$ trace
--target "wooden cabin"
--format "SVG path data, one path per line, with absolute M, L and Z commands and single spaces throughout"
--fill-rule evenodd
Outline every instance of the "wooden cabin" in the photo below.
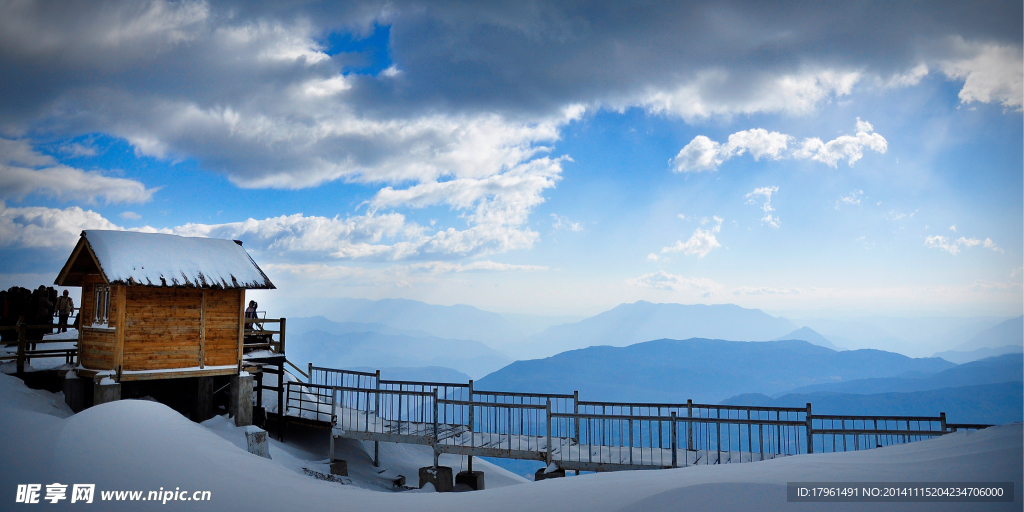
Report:
M 275 287 L 238 241 L 123 231 L 85 230 L 54 283 L 60 286 L 77 286 L 82 288 L 79 337 L 79 377 L 111 376 L 119 382 L 128 381 L 226 375 L 237 375 L 242 366 L 245 289 L 271 289 Z

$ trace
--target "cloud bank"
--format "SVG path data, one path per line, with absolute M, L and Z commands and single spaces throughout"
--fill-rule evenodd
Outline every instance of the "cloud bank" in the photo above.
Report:
M 727 142 L 723 144 L 711 140 L 706 136 L 698 135 L 679 151 L 670 163 L 675 173 L 710 171 L 714 171 L 727 160 L 748 152 L 757 160 L 764 158 L 775 160 L 785 159 L 810 160 L 821 162 L 831 167 L 836 168 L 840 160 L 846 160 L 850 167 L 863 157 L 864 150 L 871 150 L 880 153 L 886 153 L 888 145 L 886 139 L 875 132 L 871 124 L 858 118 L 856 122 L 856 134 L 840 136 L 826 143 L 817 137 L 805 139 L 799 146 L 791 150 L 788 149 L 789 143 L 794 140 L 792 136 L 759 128 L 738 132 L 730 135 Z

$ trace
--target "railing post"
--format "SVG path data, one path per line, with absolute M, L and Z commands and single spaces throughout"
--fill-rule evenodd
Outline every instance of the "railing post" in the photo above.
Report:
M 945 434 L 947 430 L 946 417 L 946 413 L 941 411 L 939 416 L 941 431 Z
M 332 388 L 332 402 L 331 406 L 332 428 L 332 440 L 333 438 L 333 426 L 335 426 L 337 422 L 336 406 L 338 397 L 338 390 Z M 333 450 L 332 452 L 332 460 L 333 458 Z
M 547 420 L 546 439 L 546 462 L 549 467 L 552 462 L 552 454 L 551 431 L 552 424 L 551 415 L 551 403 L 550 399 L 547 399 L 546 404 L 546 416 Z
M 677 428 L 676 426 L 677 412 L 672 410 L 671 415 L 671 422 L 672 434 L 671 432 L 672 467 L 674 468 L 678 467 L 677 462 Z
M 16 371 L 18 375 L 24 374 L 26 342 L 26 327 L 24 323 L 24 317 L 20 317 L 17 324 L 18 330 L 18 341 L 16 365 Z
M 438 417 L 438 409 L 437 388 L 433 388 L 434 397 L 433 402 L 433 431 L 434 435 L 433 440 L 434 462 L 435 475 L 437 474 L 439 465 L 438 436 L 439 432 Z
M 688 441 L 687 446 L 688 451 L 694 451 L 693 438 L 693 425 L 692 416 L 693 418 L 692 410 L 693 406 L 692 403 L 692 399 L 688 399 L 687 403 L 688 421 Z
M 475 446 L 475 436 L 472 434 L 476 431 L 474 429 L 475 425 L 475 417 L 474 406 L 472 405 L 473 399 L 473 392 L 474 382 L 471 378 L 468 382 L 468 401 L 472 403 L 469 407 L 468 416 L 468 423 L 469 429 L 471 436 L 471 446 Z
M 313 363 L 309 361 L 308 365 L 307 374 L 307 383 L 312 384 L 313 369 Z M 326 379 L 324 383 L 325 384 L 327 384 Z
M 812 408 L 811 403 L 806 403 L 806 427 L 807 449 L 807 454 L 813 454 L 813 435 L 812 412 Z
M 279 354 L 286 354 L 285 347 L 285 340 L 286 322 L 286 318 L 281 318 L 279 325 Z
M 380 416 L 380 369 L 376 370 L 375 387 L 375 404 L 374 409 L 375 415 Z M 375 440 L 374 443 L 374 466 L 379 468 L 379 441 Z M 369 430 L 369 423 L 367 417 L 367 426 Z
M 579 419 L 578 416 L 579 412 L 578 403 L 578 398 L 579 394 L 578 390 L 574 390 L 574 415 L 577 415 L 573 418 L 574 428 L 574 440 L 578 445 L 580 441 Z

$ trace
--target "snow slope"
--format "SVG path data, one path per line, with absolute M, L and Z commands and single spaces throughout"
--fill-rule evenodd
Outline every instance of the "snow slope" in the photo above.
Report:
M 17 483 L 94 483 L 101 490 L 157 490 L 161 488 L 212 491 L 212 502 L 98 502 L 86 508 L 94 510 L 358 510 L 389 511 L 538 510 L 583 511 L 654 510 L 762 510 L 766 511 L 851 510 L 1021 510 L 1022 470 L 1022 429 L 1019 423 L 976 432 L 963 432 L 920 443 L 849 453 L 797 456 L 764 462 L 655 471 L 607 473 L 499 487 L 499 469 L 479 464 L 487 473 L 488 491 L 460 493 L 382 492 L 361 474 L 352 475 L 363 485 L 346 485 L 316 480 L 295 471 L 314 441 L 313 437 L 290 439 L 288 444 L 271 443 L 271 461 L 247 453 L 238 441 L 241 432 L 222 418 L 195 425 L 161 404 L 144 401 L 124 401 L 101 405 L 72 416 L 56 395 L 26 389 L 19 380 L 0 374 L 0 428 L 5 443 L 0 453 L 0 503 L 13 503 Z M 1014 481 L 1016 502 L 989 504 L 914 503 L 802 504 L 786 503 L 787 481 L 932 481 Z M 387 446 L 386 462 L 406 465 L 401 471 L 414 470 L 429 451 Z M 346 445 L 347 456 L 358 459 L 360 446 Z M 78 507 L 65 501 L 56 507 L 46 504 L 43 508 Z

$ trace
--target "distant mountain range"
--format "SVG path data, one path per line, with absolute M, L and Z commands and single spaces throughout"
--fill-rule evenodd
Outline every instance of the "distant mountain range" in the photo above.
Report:
M 938 358 L 914 359 L 898 354 L 875 350 L 836 351 L 797 340 L 758 342 L 742 342 L 704 339 L 672 340 L 665 339 L 619 347 L 599 346 L 565 352 L 544 359 L 515 362 L 477 381 L 478 389 L 568 393 L 577 389 L 586 400 L 662 402 L 684 402 L 688 399 L 712 404 L 736 394 L 754 391 L 770 394 L 783 392 L 802 386 L 877 377 L 889 377 L 909 372 L 932 374 L 951 368 L 953 364 Z
M 394 380 L 424 382 L 428 382 L 467 383 L 471 378 L 469 375 L 449 368 L 437 366 L 429 366 L 425 367 L 401 367 L 385 368 L 363 367 L 355 367 L 347 368 L 356 371 L 373 372 L 380 370 L 382 380 Z
M 873 394 L 822 393 L 798 394 L 787 394 L 778 398 L 772 398 L 762 394 L 743 394 L 724 400 L 721 404 L 775 407 L 804 407 L 806 403 L 812 403 L 812 412 L 816 414 L 937 416 L 941 412 L 946 412 L 948 423 L 967 423 L 1000 424 L 1022 421 L 1024 397 L 1024 383 L 1018 381 L 902 393 L 896 392 Z
M 451 339 L 476 340 L 497 348 L 508 343 L 517 342 L 550 326 L 578 320 L 577 316 L 552 316 L 521 314 L 501 314 L 482 310 L 472 306 L 458 304 L 449 306 L 428 304 L 423 302 L 405 299 L 385 299 L 379 300 L 339 298 L 322 300 L 307 304 L 303 302 L 293 305 L 310 315 L 319 315 L 336 323 L 356 323 L 370 325 L 381 325 L 402 331 L 389 333 L 416 335 L 429 335 Z M 374 327 L 370 331 L 383 332 Z
M 518 358 L 546 357 L 564 351 L 604 345 L 619 347 L 659 339 L 678 339 L 701 338 L 743 341 L 760 341 L 773 340 L 798 328 L 788 320 L 771 316 L 757 309 L 748 309 L 729 304 L 719 305 L 703 305 L 661 304 L 640 301 L 630 304 L 622 304 L 608 311 L 575 323 L 554 326 L 508 350 Z
M 301 367 L 310 361 L 319 366 L 338 368 L 351 368 L 358 367 L 381 368 L 442 366 L 475 377 L 483 376 L 507 365 L 512 360 L 505 355 L 477 341 L 447 339 L 430 336 L 416 336 L 385 334 L 374 332 L 345 332 L 334 334 L 319 330 L 287 335 L 286 350 L 289 359 Z
M 912 392 L 957 387 L 1024 381 L 1024 354 L 1009 354 L 967 363 L 934 374 L 915 377 L 902 376 L 881 378 L 860 379 L 836 383 L 820 384 L 796 388 L 786 392 L 795 394 L 818 393 L 839 393 L 866 394 L 896 392 Z
M 805 326 L 797 330 L 785 335 L 779 337 L 775 340 L 799 340 L 806 341 L 812 344 L 828 348 L 839 351 L 844 349 L 836 346 L 823 336 L 810 328 Z

